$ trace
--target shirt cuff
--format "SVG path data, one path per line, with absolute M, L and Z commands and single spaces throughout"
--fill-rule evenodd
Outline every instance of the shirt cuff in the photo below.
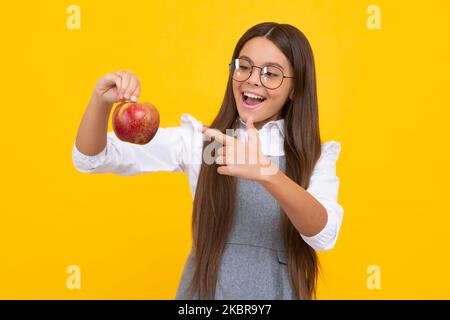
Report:
M 72 152 L 72 158 L 74 165 L 79 171 L 86 172 L 91 170 L 99 165 L 104 162 L 107 152 L 109 142 L 108 140 L 106 145 L 102 151 L 95 155 L 88 155 L 84 154 L 77 149 L 75 141 L 74 141 Z
M 316 251 L 327 251 L 332 249 L 336 243 L 342 219 L 341 218 L 343 215 L 343 210 L 342 206 L 337 203 L 329 203 L 324 205 L 323 201 L 320 202 L 327 208 L 327 213 L 328 217 L 327 222 L 325 226 L 319 233 L 315 235 L 310 237 L 300 234 L 304 241 L 309 245 Z

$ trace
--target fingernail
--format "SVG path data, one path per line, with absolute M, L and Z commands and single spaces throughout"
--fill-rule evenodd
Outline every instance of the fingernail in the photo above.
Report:
M 131 98 L 132 101 L 136 101 L 137 99 L 137 98 L 134 94 Z

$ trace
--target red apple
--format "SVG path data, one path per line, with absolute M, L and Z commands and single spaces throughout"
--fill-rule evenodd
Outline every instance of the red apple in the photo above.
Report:
M 120 140 L 136 144 L 146 144 L 152 140 L 156 133 L 159 127 L 160 120 L 158 111 L 152 104 L 144 102 L 130 102 L 128 101 L 119 103 L 115 109 L 112 118 L 113 129 L 116 135 Z

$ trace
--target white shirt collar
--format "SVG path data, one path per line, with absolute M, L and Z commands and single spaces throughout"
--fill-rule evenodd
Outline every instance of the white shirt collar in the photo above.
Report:
M 284 119 L 280 119 L 276 120 L 273 120 L 266 123 L 258 130 L 258 134 L 261 141 L 262 149 L 264 155 L 276 156 L 280 156 L 284 155 Z M 239 126 L 238 129 L 238 138 L 239 138 L 245 141 L 248 139 L 247 128 L 246 124 L 239 116 L 237 120 Z
M 260 130 L 273 129 L 274 127 L 278 128 L 279 132 L 280 132 L 282 137 L 284 138 L 284 119 L 283 118 L 276 120 L 272 120 L 264 124 Z M 239 127 L 242 128 L 246 128 L 246 124 L 238 115 Z

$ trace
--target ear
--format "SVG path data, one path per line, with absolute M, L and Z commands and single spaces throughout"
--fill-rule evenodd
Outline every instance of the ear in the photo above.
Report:
M 294 94 L 294 89 L 292 89 L 289 94 L 289 98 L 292 102 Z

